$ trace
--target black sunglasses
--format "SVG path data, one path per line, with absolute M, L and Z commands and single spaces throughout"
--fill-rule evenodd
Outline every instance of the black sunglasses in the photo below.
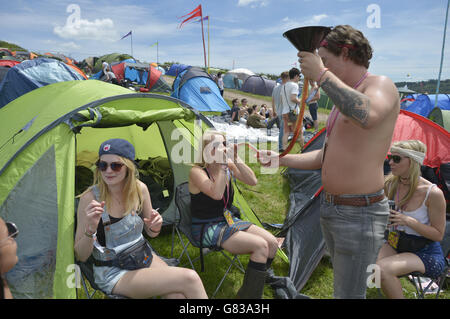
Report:
M 124 166 L 124 164 L 119 162 L 114 162 L 110 163 L 103 161 L 97 161 L 96 164 L 97 168 L 102 171 L 106 171 L 109 165 L 113 171 L 117 172 L 121 170 L 122 166 Z
M 400 163 L 401 159 L 402 161 L 402 157 L 398 155 L 387 155 L 387 157 L 389 161 L 392 160 L 393 160 L 393 162 L 397 164 Z
M 15 239 L 17 236 L 19 232 L 18 228 L 17 227 L 14 223 L 10 222 L 8 222 L 4 223 L 6 224 L 8 232 L 8 237 L 2 240 L 1 242 L 8 240 L 10 238 L 11 238 Z

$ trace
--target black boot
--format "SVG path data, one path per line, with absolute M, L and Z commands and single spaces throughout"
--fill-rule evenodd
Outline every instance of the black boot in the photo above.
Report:
M 266 271 L 259 270 L 253 267 L 251 263 L 248 264 L 244 277 L 243 284 L 239 290 L 236 298 L 243 299 L 262 299 L 266 275 Z

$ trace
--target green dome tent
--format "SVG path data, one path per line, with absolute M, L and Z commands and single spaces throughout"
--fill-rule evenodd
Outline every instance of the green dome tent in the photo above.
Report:
M 98 147 L 105 139 L 117 137 L 127 139 L 135 146 L 137 159 L 167 158 L 173 175 L 172 189 L 166 189 L 168 205 L 160 210 L 166 226 L 176 222 L 178 215 L 173 199 L 174 187 L 187 180 L 197 143 L 192 132 L 201 127 L 201 131 L 211 126 L 207 119 L 182 101 L 169 97 L 155 94 L 133 93 L 122 87 L 95 80 L 87 81 L 70 81 L 53 84 L 34 90 L 13 101 L 0 110 L 0 217 L 17 225 L 20 230 L 17 240 L 19 261 L 6 276 L 14 298 L 76 298 L 75 284 L 70 284 L 74 276 L 75 185 L 77 165 L 83 154 L 98 154 Z M 261 225 L 237 190 L 235 197 L 247 218 L 256 224 Z
M 102 63 L 104 62 L 108 62 L 106 63 L 110 64 L 114 62 L 119 62 L 130 59 L 134 59 L 133 57 L 127 54 L 115 53 L 110 54 L 104 55 L 98 58 L 95 62 L 93 72 L 96 73 L 102 70 Z
M 431 120 L 447 130 L 448 131 L 450 131 L 450 110 L 444 110 L 438 107 L 435 107 L 430 113 L 428 117 Z

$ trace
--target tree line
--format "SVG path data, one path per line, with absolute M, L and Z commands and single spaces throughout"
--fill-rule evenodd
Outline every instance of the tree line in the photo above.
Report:
M 395 83 L 398 88 L 405 87 L 403 86 L 407 85 L 407 88 L 417 92 L 417 93 L 428 94 L 436 94 L 437 80 L 433 79 L 431 79 L 427 81 L 409 82 L 397 82 Z M 440 80 L 439 94 L 450 94 L 450 79 Z

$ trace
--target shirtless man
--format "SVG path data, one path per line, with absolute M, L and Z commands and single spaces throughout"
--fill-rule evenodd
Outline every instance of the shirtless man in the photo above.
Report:
M 336 106 L 329 117 L 327 124 L 327 138 L 323 149 L 302 154 L 287 155 L 279 159 L 279 165 L 302 169 L 322 169 L 322 181 L 324 189 L 321 195 L 321 227 L 332 260 L 334 272 L 334 298 L 365 298 L 367 279 L 371 273 L 367 272 L 368 265 L 375 263 L 377 254 L 381 246 L 389 212 L 388 203 L 383 191 L 384 180 L 383 164 L 390 145 L 396 120 L 400 109 L 398 91 L 393 83 L 388 77 L 368 74 L 369 61 L 372 56 L 372 50 L 368 41 L 361 32 L 347 25 L 342 25 L 334 28 L 321 43 L 318 53 L 299 52 L 302 72 L 306 78 L 316 80 Z M 267 167 L 278 160 L 278 154 L 270 151 L 260 152 L 260 162 Z

